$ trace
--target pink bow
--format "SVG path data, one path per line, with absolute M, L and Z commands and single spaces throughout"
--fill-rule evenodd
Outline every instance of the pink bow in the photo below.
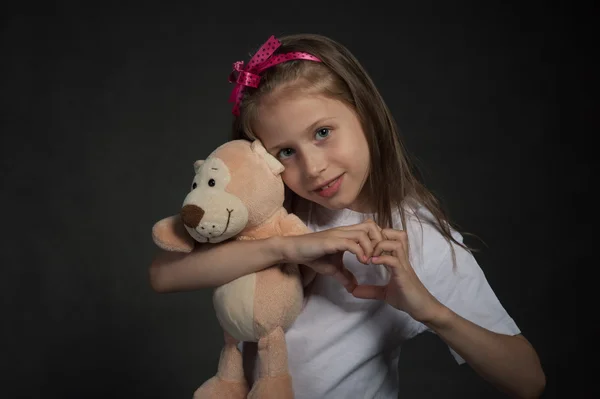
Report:
M 235 82 L 236 84 L 230 95 L 229 102 L 234 102 L 232 113 L 238 117 L 240 113 L 239 108 L 243 93 L 245 86 L 257 88 L 261 78 L 259 74 L 268 68 L 272 66 L 286 61 L 298 59 L 310 60 L 320 62 L 319 58 L 304 52 L 291 52 L 283 54 L 279 54 L 273 57 L 275 50 L 280 47 L 281 43 L 272 35 L 259 49 L 253 56 L 244 69 L 244 61 L 238 61 L 233 64 L 233 70 L 229 76 L 229 83 Z M 237 71 L 237 78 L 234 77 Z

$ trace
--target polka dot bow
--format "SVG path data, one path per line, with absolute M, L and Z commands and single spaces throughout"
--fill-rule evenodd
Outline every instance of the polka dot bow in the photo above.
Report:
M 321 62 L 321 60 L 310 54 L 303 52 L 290 52 L 283 54 L 273 55 L 276 49 L 280 47 L 281 43 L 272 35 L 259 49 L 250 60 L 246 68 L 243 61 L 238 61 L 233 64 L 233 70 L 229 77 L 229 83 L 236 83 L 228 101 L 234 103 L 232 112 L 235 116 L 239 116 L 240 112 L 240 104 L 242 97 L 244 88 L 249 87 L 258 88 L 261 78 L 259 74 L 270 67 L 283 62 L 300 59 Z

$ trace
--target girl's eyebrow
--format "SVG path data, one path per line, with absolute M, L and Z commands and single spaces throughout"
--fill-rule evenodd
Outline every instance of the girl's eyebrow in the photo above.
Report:
M 317 120 L 310 125 L 305 129 L 305 133 L 311 132 L 315 130 L 318 127 L 323 124 L 327 121 L 334 118 L 329 116 L 327 117 L 323 117 Z
M 268 153 L 272 153 L 275 150 L 285 145 L 285 142 L 281 142 L 283 143 L 279 143 L 276 145 L 269 147 L 267 150 Z
M 304 129 L 304 133 L 308 133 L 313 131 L 318 127 L 328 121 L 335 118 L 331 116 L 326 116 L 328 117 L 324 117 L 320 118 L 314 122 Z M 285 141 L 270 147 L 270 148 L 266 151 L 270 153 L 276 149 L 283 147 L 285 147 L 286 142 Z

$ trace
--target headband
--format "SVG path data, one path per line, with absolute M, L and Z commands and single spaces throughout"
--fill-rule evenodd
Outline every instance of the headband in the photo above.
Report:
M 239 116 L 240 112 L 239 108 L 243 93 L 244 87 L 250 87 L 257 88 L 261 78 L 259 74 L 268 68 L 277 64 L 292 60 L 296 60 L 300 59 L 321 62 L 321 60 L 314 56 L 305 52 L 290 52 L 273 56 L 276 49 L 280 47 L 281 43 L 272 35 L 259 49 L 250 60 L 246 68 L 243 61 L 238 61 L 233 64 L 233 70 L 229 76 L 229 83 L 235 82 L 236 84 L 230 95 L 229 101 L 234 103 L 232 112 L 235 116 Z M 234 76 L 237 71 L 237 78 Z

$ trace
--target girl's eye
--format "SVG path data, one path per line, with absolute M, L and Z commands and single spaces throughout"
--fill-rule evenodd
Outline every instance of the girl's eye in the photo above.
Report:
M 197 184 L 195 181 L 192 186 L 192 190 L 193 189 L 197 188 Z
M 323 139 L 328 137 L 330 133 L 330 129 L 328 128 L 322 128 L 318 130 L 317 129 L 316 135 L 315 135 L 317 139 Z
M 286 158 L 294 154 L 294 150 L 289 148 L 285 148 L 285 149 L 280 150 L 278 154 L 279 158 Z
M 208 184 L 210 187 L 214 187 L 216 183 L 214 179 L 210 179 L 208 182 Z

